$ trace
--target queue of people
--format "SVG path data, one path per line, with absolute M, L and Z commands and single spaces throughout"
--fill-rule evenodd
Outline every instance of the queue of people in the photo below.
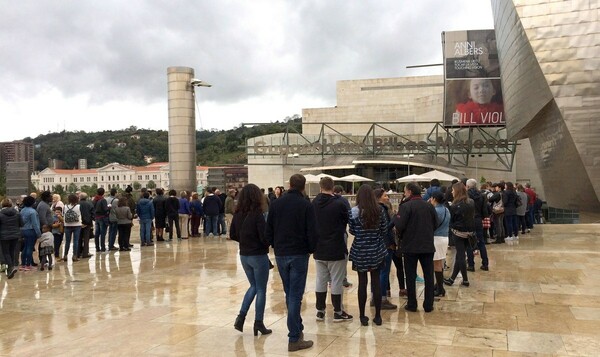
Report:
M 254 184 L 248 184 L 238 194 L 232 189 L 224 196 L 215 188 L 208 189 L 202 201 L 197 193 L 169 191 L 166 198 L 163 189 L 157 189 L 154 198 L 149 190 L 142 190 L 141 198 L 135 203 L 130 188 L 118 196 L 114 188 L 105 199 L 105 190 L 100 187 L 91 202 L 85 193 L 68 195 L 66 204 L 49 192 L 43 192 L 37 202 L 33 195 L 23 198 L 20 211 L 8 198 L 1 202 L 0 219 L 0 255 L 9 280 L 19 271 L 36 270 L 33 253 L 38 242 L 40 270 L 54 268 L 53 256 L 57 262 L 90 258 L 89 241 L 93 235 L 97 253 L 116 250 L 127 251 L 131 249 L 130 237 L 134 219 L 139 219 L 141 247 L 154 246 L 154 236 L 157 242 L 178 239 L 201 236 L 212 237 L 226 235 L 239 243 L 241 263 L 250 285 L 245 295 L 234 324 L 234 328 L 242 332 L 251 303 L 255 302 L 253 335 L 273 333 L 263 324 L 269 269 L 274 268 L 268 256 L 270 246 L 274 249 L 275 261 L 283 285 L 287 310 L 288 351 L 310 348 L 314 342 L 304 339 L 301 306 L 307 280 L 309 257 L 313 255 L 316 272 L 315 290 L 317 322 L 327 319 L 327 294 L 333 307 L 332 322 L 337 323 L 352 321 L 353 317 L 344 307 L 343 296 L 349 260 L 358 278 L 358 311 L 361 326 L 382 325 L 381 309 L 398 309 L 390 300 L 390 268 L 395 264 L 400 296 L 408 299 L 404 309 L 410 312 L 418 311 L 416 282 L 418 264 L 422 268 L 424 284 L 423 310 L 427 313 L 433 312 L 435 300 L 446 296 L 444 285 L 452 286 L 460 273 L 462 287 L 469 287 L 468 271 L 474 271 L 474 252 L 478 252 L 482 260 L 481 271 L 489 271 L 489 259 L 486 247 L 486 234 L 496 237 L 496 241 L 518 240 L 518 235 L 530 230 L 534 224 L 527 219 L 529 210 L 520 208 L 530 206 L 531 196 L 526 192 L 530 187 L 505 183 L 493 184 L 494 192 L 487 191 L 487 183 L 479 189 L 476 180 L 471 179 L 453 183 L 446 191 L 437 181 L 424 193 L 417 183 L 406 183 L 400 207 L 392 207 L 385 189 L 362 185 L 356 194 L 356 206 L 352 208 L 329 177 L 320 180 L 320 192 L 311 202 L 304 193 L 306 181 L 303 175 L 295 174 L 289 180 L 289 191 L 280 186 L 266 194 Z M 451 276 L 444 278 L 444 268 L 449 244 L 455 249 Z M 374 316 L 368 316 L 366 307 L 369 278 Z M 349 250 L 347 241 L 347 231 L 355 237 Z M 64 238 L 63 257 L 59 250 Z

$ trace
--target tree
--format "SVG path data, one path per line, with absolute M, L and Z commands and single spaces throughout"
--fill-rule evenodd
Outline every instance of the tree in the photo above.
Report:
M 146 187 L 150 189 L 155 189 L 156 187 L 156 183 L 152 180 L 151 180 L 147 183 Z
M 67 191 L 70 193 L 75 193 L 77 190 L 77 185 L 74 183 L 70 183 L 68 186 Z
M 134 189 L 135 190 L 140 190 L 142 185 L 139 182 L 135 181 L 132 186 Z
M 66 193 L 65 192 L 64 187 L 60 184 L 59 184 L 54 187 L 54 192 L 62 196 Z

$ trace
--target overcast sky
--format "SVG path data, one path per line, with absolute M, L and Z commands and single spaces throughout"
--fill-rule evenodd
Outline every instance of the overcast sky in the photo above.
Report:
M 2 126 L 0 141 L 15 140 L 63 130 L 97 131 L 123 129 L 133 125 L 139 128 L 164 129 L 168 127 L 166 75 L 168 66 L 187 66 L 195 69 L 196 77 L 213 84 L 212 88 L 198 88 L 197 128 L 229 129 L 244 122 L 272 122 L 301 112 L 302 108 L 335 107 L 335 88 L 337 80 L 441 74 L 441 67 L 415 70 L 405 66 L 442 62 L 441 31 L 493 28 L 490 0 L 382 0 L 374 1 L 344 0 L 255 0 L 251 1 L 163 0 L 98 1 L 0 0 L 0 115 Z

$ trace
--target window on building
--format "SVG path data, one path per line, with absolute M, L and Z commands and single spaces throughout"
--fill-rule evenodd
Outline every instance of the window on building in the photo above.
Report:
M 138 175 L 138 180 L 142 180 L 142 175 Z
M 149 180 L 150 175 L 149 177 L 149 175 L 145 175 L 145 180 Z

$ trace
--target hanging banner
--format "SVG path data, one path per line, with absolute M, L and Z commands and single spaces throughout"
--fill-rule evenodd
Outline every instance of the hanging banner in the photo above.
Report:
M 473 30 L 469 31 L 443 32 L 444 73 L 445 83 L 444 126 L 448 128 L 479 126 L 506 126 L 506 120 L 504 115 L 500 76 L 500 71 L 494 30 Z

